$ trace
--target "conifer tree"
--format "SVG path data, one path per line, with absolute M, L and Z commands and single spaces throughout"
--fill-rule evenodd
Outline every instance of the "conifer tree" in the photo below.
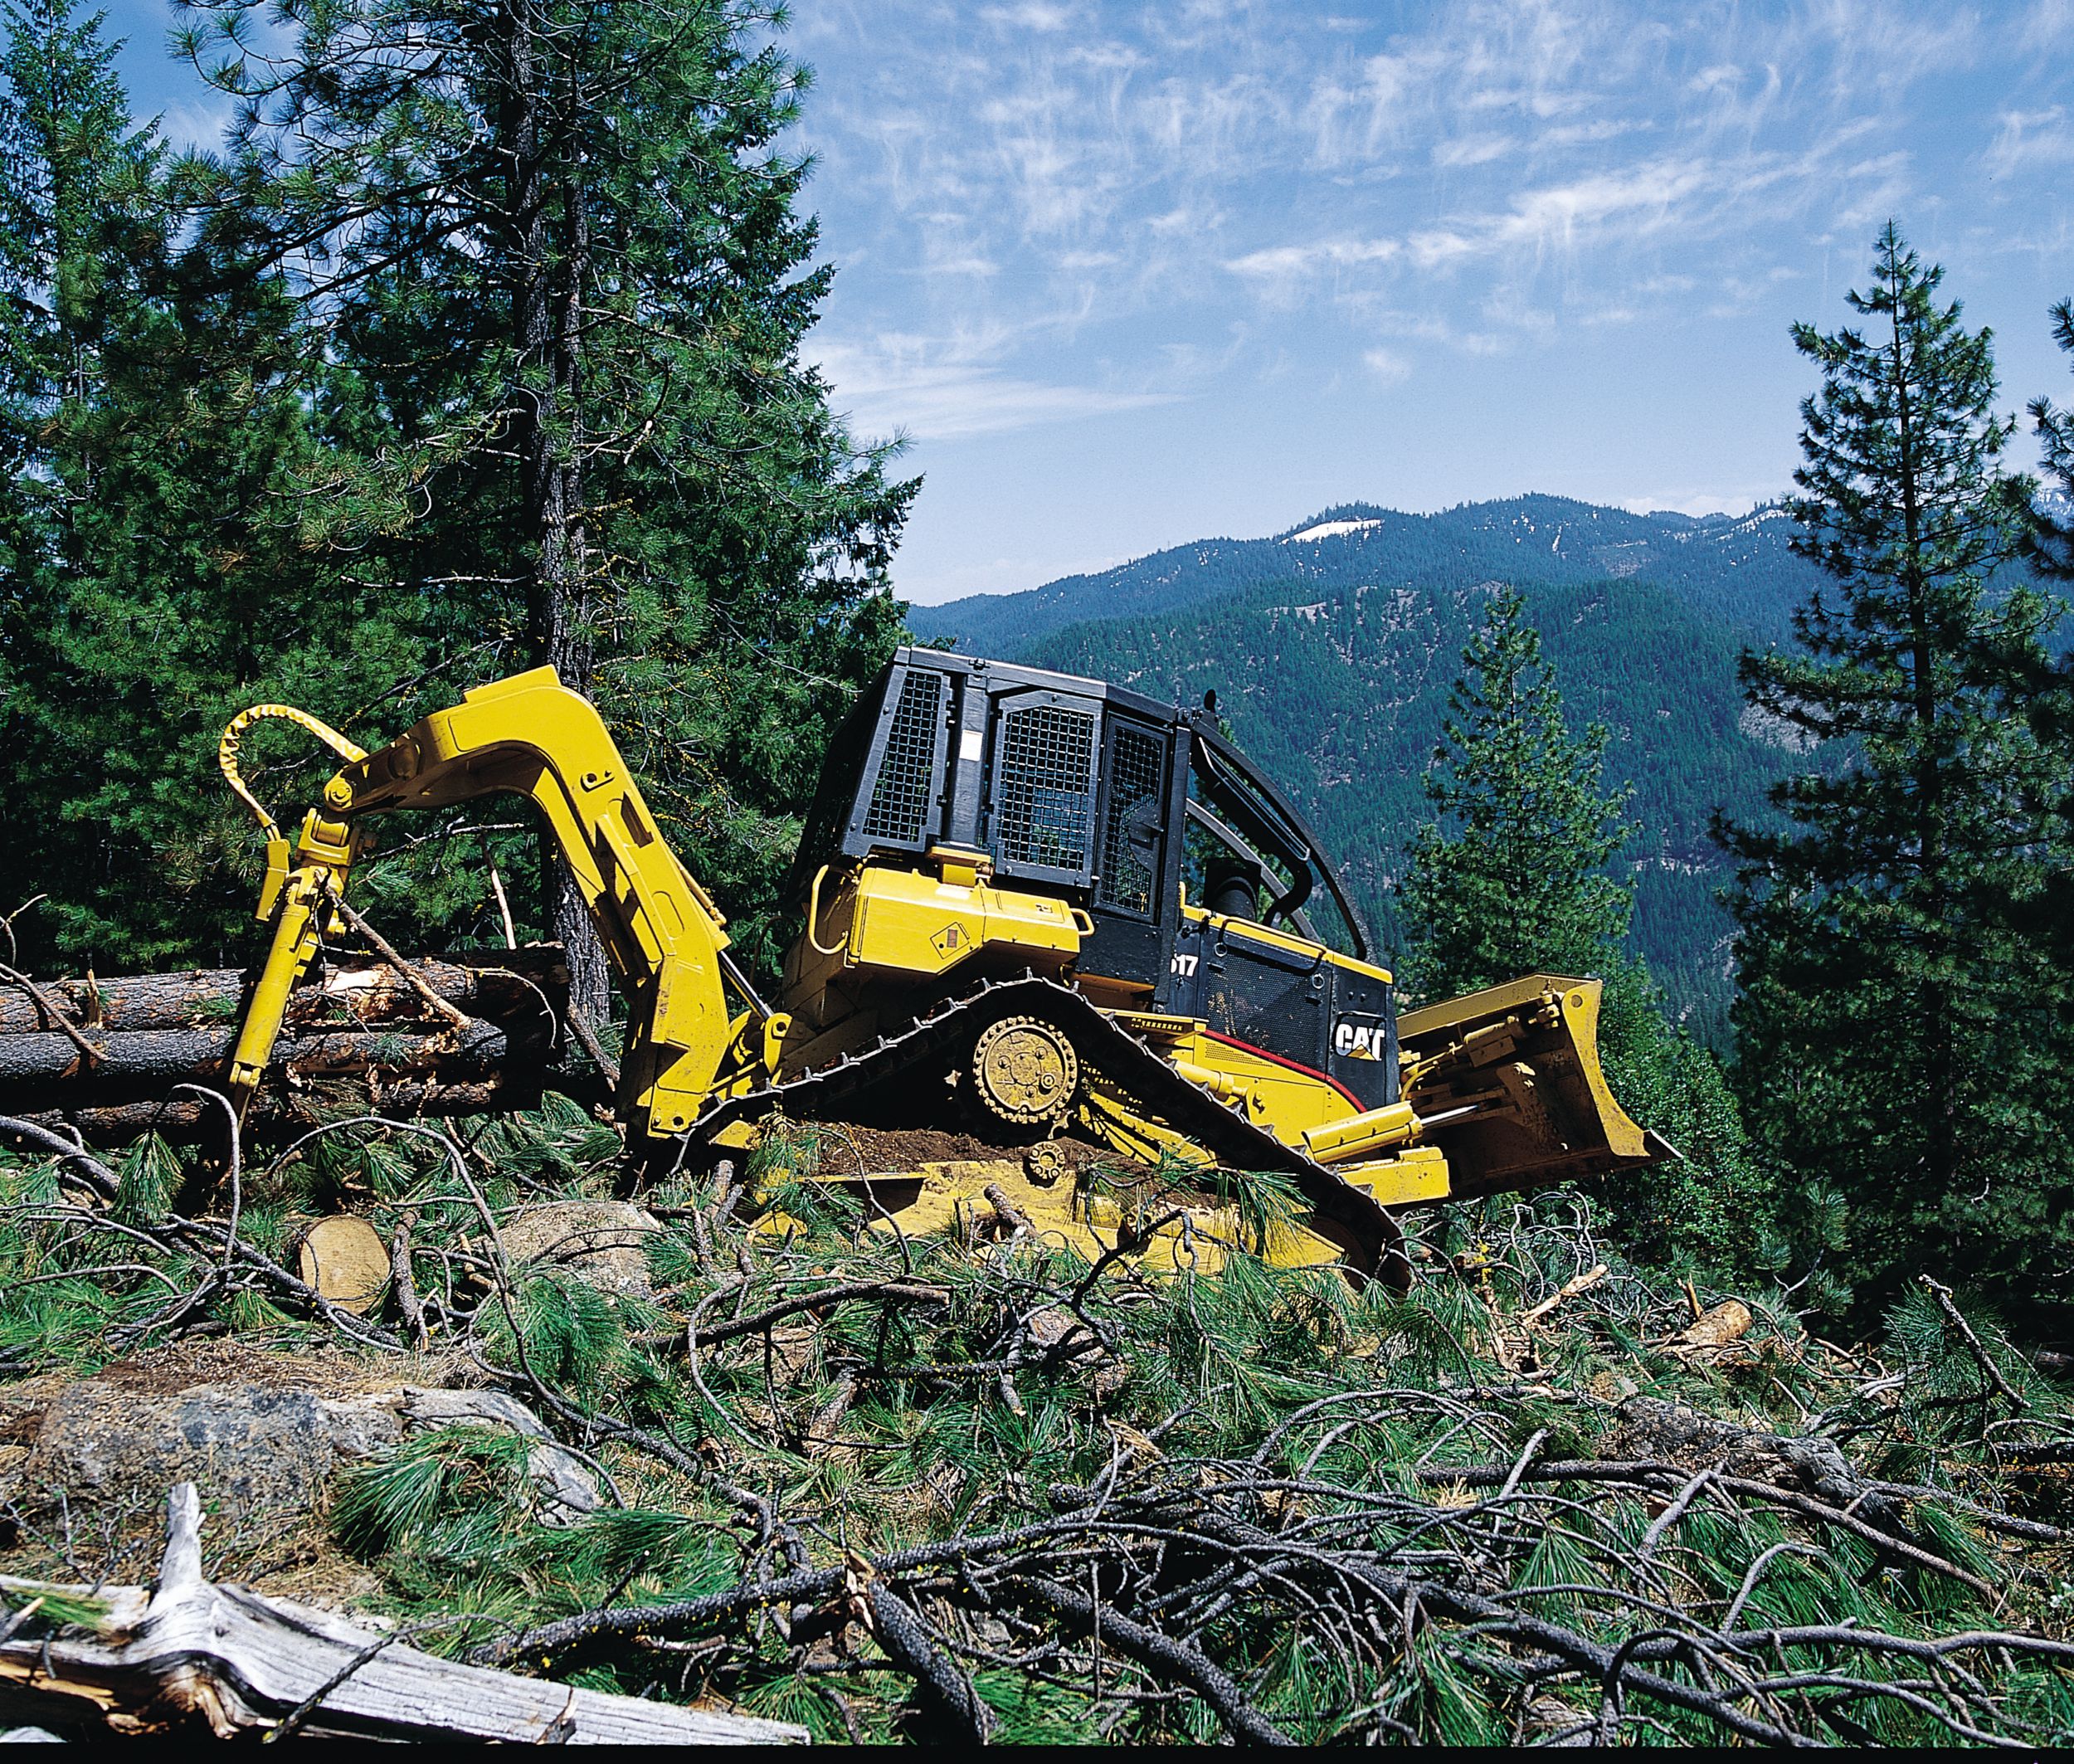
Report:
M 1639 1260 L 1701 1266 L 1726 1275 L 1750 1266 L 1761 1248 L 1758 1177 L 1735 1103 L 1711 1054 L 1666 1020 L 1661 994 L 1642 961 L 1625 949 L 1633 889 L 1607 870 L 1631 832 L 1623 817 L 1629 792 L 1603 784 L 1604 725 L 1570 734 L 1559 687 L 1519 589 L 1507 587 L 1494 597 L 1464 656 L 1425 792 L 1440 818 L 1418 829 L 1399 896 L 1412 991 L 1427 1002 L 1542 970 L 1605 979 L 1599 1049 L 1613 1091 L 1633 1117 L 1667 1139 L 1679 1155 L 1658 1168 L 1609 1183 L 1598 1201 L 1624 1253 Z
M 226 718 L 256 699 L 362 697 L 382 675 L 414 669 L 392 610 L 348 593 L 301 546 L 283 507 L 310 449 L 292 306 L 277 284 L 254 277 L 214 285 L 183 273 L 175 169 L 150 129 L 135 126 L 98 17 L 77 18 L 69 0 L 35 0 L 10 14 L 0 76 L 0 696 L 8 709 L 0 767 L 8 836 L 0 842 L 0 911 L 40 893 L 48 898 L 18 927 L 24 960 L 113 967 L 243 959 L 251 921 L 250 841 L 215 774 L 215 742 Z
M 2048 507 L 2041 504 L 2028 558 L 2047 577 L 2074 581 L 2074 414 L 2041 396 L 2028 407 L 2042 447 L 2046 477 L 2057 499 Z M 2059 860 L 2052 865 L 2043 889 L 2041 941 L 2045 959 L 2062 969 L 2074 968 L 2074 777 L 2058 803 Z M 2023 708 L 2041 742 L 2062 753 L 2074 752 L 2074 658 L 2062 650 L 2050 670 L 2033 670 Z M 2062 299 L 2051 309 L 2052 334 L 2062 351 L 2074 357 L 2074 300 Z
M 1603 972 L 1627 933 L 1633 890 L 1609 875 L 1605 866 L 1631 833 L 1622 817 L 1626 792 L 1606 792 L 1600 775 L 1609 730 L 1596 724 L 1574 738 L 1566 725 L 1560 691 L 1520 589 L 1501 588 L 1463 655 L 1465 672 L 1453 688 L 1442 740 L 1423 783 L 1439 819 L 1417 831 L 1400 894 L 1411 987 L 1429 1000 L 1495 983 L 1535 969 L 1582 973 Z
M 2065 975 L 2040 968 L 2033 938 L 2058 833 L 2047 807 L 2063 795 L 2066 765 L 2019 714 L 2024 682 L 2041 666 L 2057 607 L 2022 582 L 1990 578 L 2023 543 L 2032 487 L 2002 465 L 2014 423 L 1998 417 L 1990 334 L 1964 327 L 1959 304 L 1940 300 L 1940 268 L 1924 266 L 1891 222 L 1878 239 L 1870 285 L 1848 300 L 1867 324 L 1829 333 L 1797 324 L 1794 344 L 1821 369 L 1820 387 L 1804 402 L 1797 544 L 1833 577 L 1796 615 L 1797 649 L 1745 655 L 1741 674 L 1752 704 L 1813 738 L 1813 763 L 1773 792 L 1783 826 L 1720 828 L 1741 867 L 1734 897 L 1741 988 L 1736 1011 L 1743 1099 L 1790 1191 L 1841 1198 L 1847 1210 L 1828 1302 L 1886 1303 L 1914 1269 L 1938 1270 L 2009 1305 L 2035 1310 L 2065 1301 L 2074 1226 Z
M 196 0 L 187 48 L 241 103 L 211 236 L 290 271 L 334 355 L 356 370 L 324 410 L 338 446 L 311 507 L 362 576 L 426 607 L 446 635 L 428 694 L 443 699 L 486 675 L 544 663 L 601 702 L 674 841 L 769 959 L 777 883 L 825 740 L 859 680 L 884 660 L 899 626 L 885 571 L 914 486 L 888 479 L 885 452 L 854 446 L 800 347 L 830 286 L 811 220 L 796 212 L 806 166 L 780 149 L 806 76 L 765 39 L 777 15 L 726 0 L 346 0 L 293 11 L 294 41 L 270 61 L 246 27 L 262 0 Z M 543 870 L 547 925 L 570 948 L 577 1001 L 596 1014 L 606 989 L 602 953 L 560 865 Z

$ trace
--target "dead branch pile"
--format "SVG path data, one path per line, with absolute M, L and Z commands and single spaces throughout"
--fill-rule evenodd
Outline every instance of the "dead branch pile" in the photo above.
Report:
M 1217 1279 L 1141 1279 L 1127 1249 L 1161 1206 L 1157 1184 L 1132 1188 L 1117 1250 L 1090 1266 L 1006 1209 L 964 1240 L 910 1241 L 810 1179 L 817 1147 L 804 1135 L 659 1191 L 619 1239 L 535 1230 L 544 1197 L 605 1191 L 619 1168 L 614 1136 L 566 1106 L 460 1138 L 439 1125 L 363 1116 L 319 1128 L 263 1164 L 215 1171 L 148 1140 L 113 1164 L 31 1122 L 0 1123 L 20 1154 L 0 1175 L 0 1352 L 18 1375 L 231 1334 L 257 1352 L 342 1342 L 377 1362 L 429 1344 L 529 1405 L 597 1481 L 596 1508 L 574 1514 L 544 1496 L 533 1441 L 476 1427 L 431 1427 L 341 1475 L 324 1519 L 328 1542 L 375 1576 L 374 1602 L 439 1652 L 630 1693 L 794 1720 L 827 1737 L 1286 1742 L 1351 1740 L 2050 1743 L 2074 1727 L 2059 1492 L 2074 1433 L 2065 1396 L 1981 1320 L 1926 1285 L 1877 1347 L 1852 1352 L 1814 1340 L 1755 1295 L 1705 1294 L 1625 1267 L 1571 1198 L 1451 1217 L 1430 1232 L 1406 1297 L 1236 1257 Z M 363 1216 L 392 1250 L 388 1289 L 365 1315 L 336 1305 L 292 1272 L 296 1217 L 339 1209 Z M 75 1491 L 0 1484 L 19 1569 L 81 1562 Z M 1287 1204 L 1269 1182 L 1248 1191 L 1257 1233 Z

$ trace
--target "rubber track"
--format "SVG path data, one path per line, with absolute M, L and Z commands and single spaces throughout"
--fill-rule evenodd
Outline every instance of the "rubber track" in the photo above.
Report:
M 1131 1034 L 1074 988 L 1044 977 L 1028 974 L 987 982 L 956 1000 L 946 1000 L 913 1023 L 815 1070 L 713 1104 L 694 1121 L 688 1135 L 703 1138 L 741 1119 L 761 1119 L 777 1110 L 801 1119 L 840 1118 L 841 1104 L 868 1089 L 926 1065 L 981 1026 L 971 1019 L 1026 1012 L 1044 1017 L 1065 1031 L 1083 1062 L 1142 1109 L 1204 1148 L 1224 1167 L 1238 1172 L 1271 1170 L 1291 1175 L 1313 1212 L 1351 1236 L 1360 1250 L 1352 1260 L 1365 1272 L 1405 1273 L 1401 1233 L 1394 1219 L 1366 1193 L 1249 1121 L 1208 1090 L 1189 1081 L 1143 1040 Z

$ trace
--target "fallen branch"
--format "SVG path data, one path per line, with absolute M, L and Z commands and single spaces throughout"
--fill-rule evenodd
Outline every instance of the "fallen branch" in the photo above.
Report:
M 1974 1360 L 1994 1389 L 2017 1408 L 2028 1408 L 2029 1403 L 2009 1383 L 1955 1302 L 1951 1290 L 1926 1273 L 1917 1276 L 1965 1343 Z
M 163 1731 L 183 1717 L 201 1718 L 218 1738 L 285 1727 L 309 1737 L 538 1743 L 766 1744 L 804 1742 L 806 1731 L 785 1723 L 592 1691 L 445 1660 L 325 1611 L 208 1581 L 201 1572 L 201 1504 L 194 1484 L 181 1483 L 168 1498 L 168 1542 L 155 1590 L 119 1586 L 99 1591 L 104 1613 L 86 1635 L 75 1625 L 32 1639 L 17 1634 L 0 1644 L 0 1672 L 18 1707 L 60 1727 L 88 1727 L 133 1734 Z M 8 1580 L 0 1583 L 9 1594 L 79 1602 L 85 1591 Z
M 1540 1321 L 1555 1310 L 1564 1300 L 1584 1292 L 1605 1278 L 1609 1272 L 1608 1265 L 1603 1261 L 1568 1282 L 1551 1296 L 1523 1313 L 1520 1321 L 1531 1332 Z

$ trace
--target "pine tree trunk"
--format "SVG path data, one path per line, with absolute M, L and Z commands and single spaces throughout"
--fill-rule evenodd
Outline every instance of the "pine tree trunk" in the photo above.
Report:
M 592 660 L 577 457 L 581 347 L 581 293 L 587 254 L 576 168 L 562 167 L 564 216 L 572 222 L 557 267 L 549 223 L 553 114 L 533 0 L 517 0 L 507 16 L 511 32 L 510 152 L 518 236 L 513 304 L 522 369 L 547 371 L 518 397 L 524 524 L 536 555 L 529 598 L 529 639 L 535 664 L 552 666 L 571 690 L 588 693 Z M 571 1007 L 595 1025 L 610 1018 L 611 980 L 606 954 L 581 889 L 545 828 L 541 834 L 545 914 L 550 937 L 568 953 Z
M 1889 280 L 1896 301 L 1893 351 L 1908 609 L 1913 716 L 1917 726 L 1916 776 L 1919 859 L 1926 897 L 1927 970 L 1917 1005 L 1924 1082 L 1929 1102 L 1926 1159 L 1935 1188 L 1948 1191 L 1957 1182 L 1956 1123 L 1958 1104 L 1948 998 L 1942 983 L 1942 938 L 1949 894 L 1943 837 L 1943 780 L 1935 743 L 1937 700 L 1921 511 L 1913 404 L 1899 307 L 1901 290 Z

